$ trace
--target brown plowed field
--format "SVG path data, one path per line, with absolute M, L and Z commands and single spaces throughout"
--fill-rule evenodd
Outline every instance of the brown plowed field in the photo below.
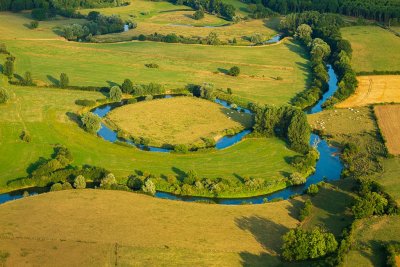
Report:
M 375 106 L 375 113 L 377 117 L 379 126 L 386 141 L 386 145 L 390 153 L 394 155 L 400 155 L 400 105 L 384 105 L 382 106 Z

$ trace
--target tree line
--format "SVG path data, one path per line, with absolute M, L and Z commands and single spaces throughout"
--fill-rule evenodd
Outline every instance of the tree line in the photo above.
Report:
M 0 3 L 0 11 L 9 11 L 18 12 L 24 10 L 29 10 L 37 8 L 52 9 L 52 10 L 61 9 L 91 8 L 112 6 L 119 5 L 123 4 L 123 2 L 118 0 L 119 1 L 111 0 L 67 0 L 69 1 L 61 0 L 2 0 Z
M 235 16 L 235 7 L 231 4 L 224 3 L 223 1 L 219 0 L 171 0 L 169 1 L 177 5 L 185 5 L 190 7 L 196 10 L 201 10 L 206 11 L 212 14 L 216 14 L 221 16 L 229 20 L 233 20 Z
M 371 19 L 382 22 L 387 23 L 392 19 L 399 21 L 400 15 L 400 0 L 384 0 L 386 1 L 378 0 L 258 0 L 255 2 L 260 2 L 265 6 L 276 12 L 283 14 L 294 13 L 298 13 L 306 11 L 317 11 L 323 13 L 327 12 L 330 13 L 336 13 L 351 16 L 361 17 L 367 19 Z

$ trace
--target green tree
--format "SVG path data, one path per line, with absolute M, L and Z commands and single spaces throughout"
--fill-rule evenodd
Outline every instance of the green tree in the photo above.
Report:
M 110 88 L 109 96 L 110 100 L 117 102 L 121 101 L 122 96 L 122 92 L 120 88 L 118 87 L 120 86 L 114 86 Z
M 25 84 L 23 85 L 30 86 L 34 85 L 32 77 L 32 74 L 28 71 L 26 73 L 25 71 L 24 80 L 23 82 Z
M 318 185 L 314 184 L 312 184 L 312 186 L 311 184 L 307 190 L 307 194 L 312 195 L 312 196 L 316 195 L 319 191 Z
M 301 40 L 304 44 L 308 46 L 311 43 L 312 39 L 311 35 L 312 33 L 312 29 L 309 25 L 305 24 L 302 24 L 298 26 L 295 34 L 295 37 Z
M 330 47 L 326 42 L 319 38 L 315 38 L 312 42 L 311 47 L 311 52 L 310 50 L 311 56 L 311 61 L 314 63 L 323 61 L 330 55 L 331 51 Z
M 358 197 L 355 204 L 352 208 L 353 213 L 356 218 L 359 219 L 367 217 L 374 215 L 383 215 L 385 212 L 386 208 L 388 205 L 388 200 L 383 196 L 378 193 L 374 192 L 368 192 L 362 197 Z
M 0 88 L 0 104 L 7 103 L 10 98 L 8 91 L 4 88 Z
M 62 189 L 64 190 L 68 190 L 73 189 L 72 185 L 68 182 L 64 182 L 62 185 Z
M 133 190 L 138 190 L 142 189 L 143 184 L 144 186 L 143 178 L 135 175 L 131 175 L 133 176 L 130 176 L 127 182 L 127 186 Z
M 4 67 L 3 71 L 4 75 L 8 77 L 8 78 L 12 78 L 12 77 L 14 74 L 14 61 L 12 57 L 8 57 L 4 65 Z
M 88 112 L 83 115 L 81 119 L 83 126 L 86 131 L 90 133 L 95 134 L 100 130 L 101 126 L 101 118 L 97 115 L 90 112 Z
M 39 24 L 39 21 L 33 20 L 35 21 L 31 21 L 30 26 L 31 29 L 35 29 L 38 28 Z
M 198 10 L 194 12 L 196 13 L 193 14 L 193 18 L 196 20 L 199 20 L 204 18 L 204 11 L 201 9 Z
M 290 181 L 292 184 L 293 185 L 297 185 L 304 184 L 306 181 L 306 177 L 305 177 L 299 173 L 297 172 L 295 172 L 290 175 Z
M 113 185 L 118 183 L 117 182 L 115 176 L 111 173 L 109 173 L 101 180 L 100 187 L 105 188 L 109 188 Z
M 130 94 L 133 92 L 133 84 L 131 80 L 129 79 L 125 79 L 121 87 L 123 93 Z
M 300 210 L 300 214 L 299 219 L 300 221 L 304 221 L 310 214 L 312 209 L 312 202 L 308 199 L 307 199 L 304 204 L 304 205 L 303 209 Z
M 255 44 L 261 44 L 263 43 L 265 38 L 264 37 L 264 36 L 258 33 L 253 34 L 250 38 L 250 41 Z
M 198 174 L 193 170 L 189 170 L 186 174 L 183 181 L 185 184 L 192 185 L 197 181 L 199 180 Z
M 151 179 L 146 179 L 146 180 L 142 188 L 142 191 L 147 194 L 154 196 L 156 192 L 156 188 L 154 183 L 153 183 Z
M 219 41 L 218 34 L 215 32 L 210 32 L 206 39 L 206 43 L 210 45 L 216 45 L 220 44 L 220 39 Z
M 240 73 L 240 68 L 236 66 L 232 66 L 234 67 L 231 67 L 228 73 L 230 76 L 238 76 Z
M 74 187 L 77 189 L 82 189 L 86 188 L 86 181 L 84 177 L 85 176 L 79 175 L 74 179 Z
M 66 75 L 68 74 L 62 73 L 60 75 L 60 88 L 67 88 L 69 84 L 69 77 Z

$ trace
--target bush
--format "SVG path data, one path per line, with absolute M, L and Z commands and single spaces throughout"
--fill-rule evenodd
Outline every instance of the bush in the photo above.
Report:
M 96 101 L 92 100 L 83 99 L 79 99 L 75 101 L 76 106 L 77 105 L 84 106 L 92 106 L 96 105 Z
M 179 153 L 185 154 L 189 152 L 188 146 L 184 144 L 177 144 L 179 145 L 175 145 L 174 148 L 174 152 Z
M 131 176 L 130 176 L 127 182 L 127 186 L 131 189 L 134 190 L 138 190 L 142 189 L 142 188 L 144 184 L 143 178 L 138 176 L 133 175 Z
M 148 68 L 159 68 L 159 65 L 155 63 L 148 63 L 150 64 L 146 64 L 144 65 Z
M 82 189 L 86 188 L 86 181 L 84 177 L 85 176 L 79 175 L 74 179 L 74 187 L 77 189 Z
M 319 192 L 319 189 L 317 185 L 316 184 L 312 184 L 312 186 L 311 184 L 307 190 L 307 194 L 314 196 L 315 195 Z
M 56 183 L 52 185 L 50 189 L 51 192 L 55 191 L 59 191 L 63 190 L 62 184 L 60 183 Z
M 86 131 L 90 133 L 95 134 L 100 130 L 101 126 L 101 118 L 97 115 L 93 113 L 89 112 L 83 115 L 81 119 L 83 126 Z
M 62 185 L 62 189 L 64 190 L 68 190 L 73 189 L 72 185 L 68 182 L 64 182 Z
M 230 76 L 238 76 L 240 73 L 240 68 L 236 66 L 232 66 L 234 67 L 231 67 L 228 73 Z
M 145 97 L 145 101 L 148 101 L 153 100 L 153 96 L 152 95 L 148 95 L 146 96 Z
M 114 86 L 110 88 L 109 96 L 110 100 L 117 102 L 121 101 L 122 96 L 122 92 L 120 88 L 118 87 L 120 86 Z
M 24 130 L 24 131 L 21 132 L 20 137 L 21 140 L 28 143 L 31 141 L 31 137 L 29 133 L 28 132 Z
M 154 196 L 156 193 L 156 189 L 154 184 L 151 179 L 146 179 L 146 180 L 142 188 L 142 190 L 143 192 L 152 196 Z
M 189 170 L 186 174 L 184 178 L 183 183 L 190 185 L 192 185 L 197 181 L 199 180 L 198 174 L 193 170 Z
M 30 27 L 31 29 L 35 29 L 38 28 L 39 24 L 39 22 L 35 20 L 30 22 Z
M 129 79 L 125 79 L 121 87 L 123 93 L 130 94 L 133 92 L 133 84 L 131 80 Z
M 388 205 L 388 201 L 385 197 L 378 193 L 374 192 L 369 192 L 364 195 L 365 196 L 359 197 L 357 197 L 355 205 L 352 208 L 353 213 L 355 217 L 355 218 L 359 219 L 367 217 L 374 215 L 381 215 L 385 214 L 386 209 Z

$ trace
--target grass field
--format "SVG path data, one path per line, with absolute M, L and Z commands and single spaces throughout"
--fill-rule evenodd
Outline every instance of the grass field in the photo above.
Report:
M 49 158 L 52 152 L 54 144 L 60 143 L 68 147 L 71 151 L 74 157 L 73 165 L 89 164 L 103 167 L 110 170 L 119 178 L 123 178 L 137 170 L 148 171 L 155 174 L 173 174 L 180 176 L 192 168 L 202 177 L 207 177 L 211 178 L 224 177 L 232 179 L 245 175 L 263 178 L 270 180 L 280 179 L 295 170 L 284 160 L 296 154 L 292 151 L 287 149 L 285 143 L 278 139 L 251 139 L 245 140 L 227 149 L 210 152 L 194 153 L 183 155 L 164 153 L 151 153 L 110 143 L 96 136 L 87 133 L 67 116 L 79 111 L 79 107 L 74 104 L 76 99 L 97 99 L 103 97 L 100 93 L 54 89 L 22 87 L 11 87 L 12 100 L 7 104 L 0 106 L 0 186 L 4 189 L 5 183 L 12 179 L 26 176 L 29 165 L 42 157 Z M 31 143 L 22 142 L 18 137 L 24 129 L 28 131 L 32 138 Z
M 261 205 L 231 206 L 190 203 L 157 199 L 142 195 L 127 192 L 100 190 L 72 190 L 44 194 L 0 205 L 0 251 L 10 253 L 6 261 L 6 266 L 19 266 L 23 264 L 46 266 L 129 266 L 171 266 L 274 266 L 281 264 L 278 254 L 282 245 L 281 236 L 290 228 L 296 227 L 298 211 L 303 202 L 299 199 Z
M 355 93 L 348 98 L 342 102 L 335 105 L 340 108 L 363 106 L 376 103 L 383 103 L 400 102 L 400 75 L 380 75 L 378 76 L 360 76 L 357 78 L 359 82 L 358 88 L 357 88 Z
M 376 179 L 383 187 L 385 191 L 386 192 L 396 201 L 399 206 L 400 204 L 400 159 L 399 157 L 395 157 L 393 158 L 385 159 L 383 162 L 384 168 L 384 172 L 377 177 L 376 178 Z
M 206 138 L 217 139 L 230 129 L 237 131 L 252 127 L 252 120 L 251 115 L 228 109 L 210 101 L 202 99 L 190 97 L 176 97 L 167 99 L 159 99 L 151 101 L 146 101 L 124 106 L 113 110 L 107 117 L 120 129 L 134 137 L 145 137 L 151 140 L 150 144 L 156 146 L 161 146 L 165 144 L 187 144 L 202 143 L 202 138 Z
M 386 145 L 389 152 L 394 155 L 400 155 L 400 119 L 399 121 L 400 113 L 400 105 L 380 105 L 374 107 L 375 113 L 377 117 L 378 123 L 382 133 L 386 141 Z
M 395 71 L 400 70 L 400 38 L 389 31 L 377 26 L 355 26 L 353 27 L 346 27 L 341 30 L 344 38 L 351 42 L 353 51 L 352 64 L 353 68 L 357 71 L 390 70 Z
M 398 234 L 400 231 L 400 215 L 395 215 L 393 216 L 387 216 L 370 218 L 361 220 L 356 223 L 356 227 L 354 244 L 352 245 L 352 249 L 346 257 L 345 256 L 344 266 L 386 266 L 386 255 L 383 246 L 385 243 L 395 241 L 400 242 L 400 235 Z

